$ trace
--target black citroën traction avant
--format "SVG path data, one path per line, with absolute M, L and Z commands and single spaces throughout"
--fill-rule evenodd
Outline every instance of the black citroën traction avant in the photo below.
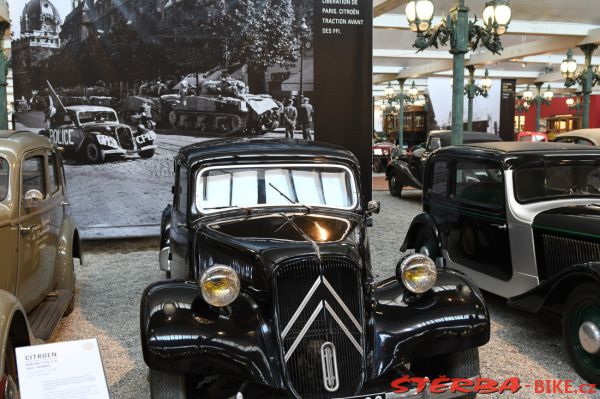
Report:
M 163 214 L 160 264 L 169 279 L 147 286 L 141 302 L 141 340 L 153 398 L 295 397 L 299 398 L 388 397 L 426 397 L 413 386 L 402 396 L 392 393 L 391 382 L 401 376 L 474 378 L 479 374 L 478 347 L 489 341 L 489 315 L 479 290 L 462 274 L 439 265 L 422 254 L 409 255 L 398 263 L 397 275 L 375 284 L 372 276 L 367 227 L 372 214 L 379 211 L 379 203 L 365 201 L 360 192 L 358 162 L 352 154 L 338 147 L 313 142 L 254 139 L 227 139 L 197 144 L 181 149 L 175 160 L 174 198 Z M 475 394 L 446 393 L 446 397 L 471 397 Z

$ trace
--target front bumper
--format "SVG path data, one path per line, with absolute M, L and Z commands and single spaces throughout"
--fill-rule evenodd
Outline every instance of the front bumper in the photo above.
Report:
M 101 150 L 102 154 L 105 155 L 130 155 L 137 154 L 141 152 L 150 150 L 154 150 L 158 148 L 156 145 L 149 145 L 147 146 L 141 147 L 135 150 L 115 149 L 105 150 Z

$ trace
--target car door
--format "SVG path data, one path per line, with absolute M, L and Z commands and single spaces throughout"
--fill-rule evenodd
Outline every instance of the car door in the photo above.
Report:
M 448 163 L 448 195 L 442 200 L 430 201 L 432 214 L 441 228 L 439 233 L 443 236 L 444 247 L 451 262 L 502 280 L 510 280 L 512 273 L 508 227 L 506 215 L 505 187 L 501 164 L 492 161 L 475 159 L 465 159 Z
M 190 268 L 189 260 L 190 252 L 190 246 L 188 218 L 188 185 L 187 168 L 176 162 L 175 169 L 175 184 L 173 187 L 174 197 L 172 211 L 171 234 L 171 248 L 172 256 L 171 265 L 173 278 L 181 278 L 185 279 L 192 278 L 189 276 Z
M 21 182 L 19 216 L 19 260 L 18 265 L 19 271 L 16 295 L 27 311 L 31 310 L 43 300 L 51 289 L 58 245 L 58 229 L 53 225 L 56 219 L 55 212 L 57 197 L 52 195 L 49 182 L 47 154 L 42 150 L 26 153 L 21 164 Z M 38 197 L 36 201 L 30 200 L 34 196 Z

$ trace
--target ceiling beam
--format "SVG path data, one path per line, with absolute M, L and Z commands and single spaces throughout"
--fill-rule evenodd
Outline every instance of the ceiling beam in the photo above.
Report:
M 579 45 L 592 44 L 596 44 L 600 43 L 600 28 L 599 28 L 592 30 L 588 33 L 587 37 L 582 40 L 579 44 Z
M 576 37 L 549 37 L 543 39 L 524 43 L 507 47 L 503 50 L 500 55 L 494 54 L 488 51 L 478 53 L 471 56 L 469 60 L 466 60 L 466 65 L 485 65 L 491 63 L 526 57 L 536 55 L 561 51 L 565 51 L 569 48 L 574 46 L 582 40 Z
M 519 35 L 559 36 L 570 36 L 587 37 L 590 31 L 599 28 L 599 25 L 578 23 L 541 21 L 512 20 L 510 24 L 509 29 L 506 34 Z M 403 14 L 385 14 L 374 19 L 373 23 L 374 29 L 387 29 L 408 30 L 409 28 L 406 16 Z M 441 22 L 441 17 L 434 17 L 432 22 L 433 26 Z
M 385 0 L 380 4 L 374 7 L 373 13 L 373 17 L 375 18 L 387 13 L 399 7 L 406 5 L 410 0 Z
M 399 79 L 406 79 L 415 78 L 423 76 L 429 76 L 435 73 L 442 72 L 448 70 L 453 69 L 453 60 L 441 60 L 436 62 L 430 63 L 407 69 L 399 73 L 396 78 Z
M 563 81 L 565 80 L 560 71 L 554 71 L 556 72 L 552 72 L 544 74 L 540 74 L 537 79 L 535 79 L 533 83 L 548 83 L 552 82 Z

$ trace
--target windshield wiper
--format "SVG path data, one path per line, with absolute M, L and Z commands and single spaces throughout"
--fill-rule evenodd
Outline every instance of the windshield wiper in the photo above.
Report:
M 294 221 L 294 220 L 283 213 L 279 214 L 286 219 L 286 221 L 278 230 L 282 228 L 284 226 L 289 223 L 313 248 L 319 261 L 321 262 L 322 260 L 321 256 L 320 249 L 317 243 L 306 234 Z
M 307 209 L 306 215 L 312 211 L 312 209 L 310 206 L 294 201 L 286 195 L 274 185 L 271 183 L 268 184 L 275 190 L 283 197 L 287 200 L 292 204 L 301 206 Z

